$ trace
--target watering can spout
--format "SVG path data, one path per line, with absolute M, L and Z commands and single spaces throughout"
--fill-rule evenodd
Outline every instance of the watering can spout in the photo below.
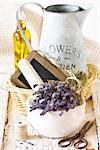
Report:
M 86 6 L 87 5 L 80 7 L 79 11 L 77 13 L 76 11 L 76 16 L 78 20 L 80 26 L 81 28 L 83 24 L 85 19 L 87 16 L 87 15 L 92 7 L 92 5 L 88 5 Z

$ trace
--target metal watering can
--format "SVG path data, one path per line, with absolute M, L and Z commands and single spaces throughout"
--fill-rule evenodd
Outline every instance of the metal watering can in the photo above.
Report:
M 51 5 L 45 8 L 43 8 L 40 4 L 32 2 L 29 2 L 41 8 L 43 12 L 42 17 L 43 15 L 43 21 L 41 34 L 40 43 L 40 50 L 44 52 L 44 53 L 47 58 L 51 58 L 55 59 L 58 64 L 64 69 L 68 69 L 74 71 L 72 72 L 82 71 L 86 73 L 87 71 L 87 65 L 85 52 L 84 47 L 84 42 L 83 37 L 81 32 L 81 28 L 84 20 L 87 14 L 90 9 L 90 5 L 88 8 L 83 8 L 75 5 L 63 4 Z M 25 41 L 29 47 L 31 51 L 33 50 L 32 46 L 24 34 L 21 27 L 18 15 L 19 11 L 23 5 L 29 4 L 27 2 L 19 7 L 16 14 L 18 26 L 21 33 Z

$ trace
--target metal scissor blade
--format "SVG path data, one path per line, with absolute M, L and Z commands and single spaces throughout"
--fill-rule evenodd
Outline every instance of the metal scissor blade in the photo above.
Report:
M 86 132 L 94 125 L 95 121 L 96 120 L 91 120 L 88 125 L 86 129 Z
M 85 134 L 94 124 L 95 120 L 90 120 L 92 121 L 87 121 L 83 127 L 80 132 L 80 134 Z

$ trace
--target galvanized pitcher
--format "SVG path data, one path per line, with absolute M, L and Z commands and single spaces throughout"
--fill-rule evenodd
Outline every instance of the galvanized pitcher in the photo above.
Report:
M 43 51 L 47 58 L 54 58 L 59 65 L 62 66 L 63 69 L 67 69 L 71 70 L 75 72 L 80 71 L 87 72 L 87 65 L 85 52 L 84 47 L 84 42 L 83 37 L 81 31 L 81 27 L 86 16 L 90 8 L 91 7 L 87 8 L 86 9 L 75 5 L 62 4 L 56 5 L 51 5 L 46 8 L 43 8 L 40 4 L 36 3 L 31 3 L 38 6 L 43 10 L 43 22 L 41 34 L 40 43 L 40 50 Z M 33 49 L 32 47 L 23 33 L 19 22 L 18 15 L 18 13 L 19 9 L 17 12 L 17 16 L 18 26 L 21 32 L 24 39 L 32 51 Z

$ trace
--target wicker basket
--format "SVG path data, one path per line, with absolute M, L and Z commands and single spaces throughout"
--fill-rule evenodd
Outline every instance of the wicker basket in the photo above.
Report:
M 14 86 L 10 80 L 9 80 L 7 84 L 7 87 L 9 91 L 13 101 L 20 112 L 25 113 L 26 113 L 26 101 L 29 96 L 31 96 L 33 91 L 31 89 L 27 89 L 16 87 L 15 84 Z
M 31 96 L 33 91 L 30 89 L 19 88 L 12 84 L 11 81 L 8 81 L 7 85 L 13 100 L 15 104 L 19 111 L 26 114 L 26 101 L 29 96 Z M 94 79 L 96 79 L 98 77 L 99 73 L 98 68 L 91 64 L 88 64 L 89 76 L 87 84 L 84 90 L 83 91 L 82 95 L 86 98 L 84 99 L 87 100 L 91 97 L 92 91 L 92 86 Z

